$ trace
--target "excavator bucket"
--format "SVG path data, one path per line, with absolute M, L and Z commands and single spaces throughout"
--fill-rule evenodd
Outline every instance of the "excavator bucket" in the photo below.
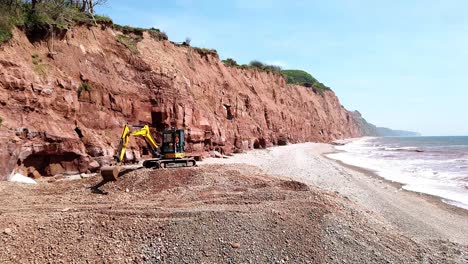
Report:
M 120 171 L 120 167 L 118 166 L 106 166 L 101 168 L 101 175 L 104 181 L 117 181 Z

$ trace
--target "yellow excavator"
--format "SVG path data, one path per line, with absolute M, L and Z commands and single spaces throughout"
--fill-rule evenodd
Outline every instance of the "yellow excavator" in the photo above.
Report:
M 117 150 L 116 154 L 114 158 L 117 164 L 116 166 L 108 166 L 101 168 L 101 175 L 105 181 L 116 181 L 119 175 L 122 162 L 123 162 L 130 137 L 135 136 L 143 137 L 147 144 L 148 149 L 154 157 L 152 159 L 148 159 L 143 162 L 143 166 L 147 168 L 185 167 L 195 166 L 196 162 L 194 158 L 185 156 L 185 132 L 181 129 L 167 129 L 162 132 L 162 143 L 160 148 L 152 136 L 148 125 L 128 125 L 127 123 L 124 127 Z

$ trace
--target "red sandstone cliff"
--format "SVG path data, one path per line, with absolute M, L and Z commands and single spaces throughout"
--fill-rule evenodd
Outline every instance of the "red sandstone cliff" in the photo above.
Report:
M 138 52 L 132 51 L 116 40 L 117 31 L 104 27 L 76 27 L 60 39 L 31 43 L 21 31 L 15 30 L 13 39 L 0 47 L 0 117 L 4 119 L 0 131 L 0 179 L 5 177 L 16 167 L 29 168 L 29 176 L 50 175 L 66 172 L 82 172 L 96 169 L 104 157 L 113 155 L 124 123 L 147 123 L 159 130 L 171 125 L 186 128 L 189 151 L 200 152 L 215 148 L 228 152 L 238 149 L 249 149 L 291 142 L 317 141 L 322 142 L 363 135 L 360 126 L 341 105 L 334 93 L 328 90 L 322 94 L 301 86 L 287 85 L 280 75 L 255 70 L 227 67 L 214 55 L 200 53 L 189 47 L 175 45 L 167 41 L 157 41 L 145 34 L 143 39 L 137 45 Z M 127 156 L 138 156 L 146 151 L 135 144 Z M 85 82 L 92 87 L 89 91 L 79 88 Z M 49 55 L 52 45 L 54 53 Z

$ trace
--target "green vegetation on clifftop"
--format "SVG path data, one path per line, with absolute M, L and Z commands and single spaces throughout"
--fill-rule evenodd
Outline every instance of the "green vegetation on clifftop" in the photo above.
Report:
M 311 75 L 308 73 L 302 70 L 282 70 L 281 72 L 289 84 L 295 84 L 302 85 L 306 87 L 314 88 L 321 92 L 326 91 L 331 89 L 320 82 Z
M 275 65 L 271 65 L 265 64 L 259 61 L 255 60 L 249 63 L 249 67 L 263 71 L 269 72 L 280 73 L 281 71 L 281 67 Z
M 288 83 L 298 84 L 309 83 L 314 83 L 318 81 L 313 77 L 313 76 L 306 72 L 301 70 L 282 70 L 282 73 L 285 77 Z
M 158 29 L 154 28 L 153 27 L 148 29 L 144 28 L 128 26 L 128 25 L 123 26 L 118 24 L 112 24 L 114 29 L 115 29 L 122 32 L 123 34 L 128 35 L 132 35 L 136 36 L 140 38 L 140 41 L 143 37 L 143 33 L 146 32 L 154 39 L 158 41 L 167 40 L 168 40 L 168 37 L 166 33 Z
M 129 34 L 143 36 L 143 32 L 147 32 L 156 40 L 167 40 L 168 38 L 166 34 L 155 28 L 146 29 L 127 26 L 114 25 L 112 19 L 106 16 L 98 15 L 93 14 L 95 6 L 106 3 L 106 0 L 43 0 L 39 1 L 17 0 L 0 0 L 0 44 L 8 41 L 12 36 L 12 28 L 19 27 L 24 30 L 28 37 L 32 41 L 40 40 L 55 35 L 63 34 L 69 29 L 76 25 L 86 25 L 91 26 L 99 24 L 101 25 L 112 26 L 126 35 Z
M 17 25 L 24 25 L 24 16 L 22 10 L 18 6 L 18 11 L 16 8 L 9 5 L 6 0 L 0 0 L 0 44 L 5 42 L 12 38 L 12 28 Z
M 45 37 L 53 33 L 57 33 L 70 28 L 76 25 L 94 25 L 98 23 L 108 24 L 113 22 L 110 18 L 103 16 L 94 16 L 94 6 L 107 2 L 104 0 L 91 0 L 83 1 L 77 0 L 73 1 L 69 0 L 43 0 L 39 1 L 17 0 L 0 0 L 0 43 L 8 41 L 12 36 L 12 29 L 15 27 L 22 27 L 30 39 L 35 40 Z
M 239 66 L 235 60 L 231 58 L 227 58 L 226 60 L 222 60 L 222 61 L 226 66 L 231 67 L 237 67 Z
M 237 67 L 245 69 L 254 69 L 267 72 L 277 73 L 281 73 L 281 67 L 274 65 L 269 65 L 256 60 L 251 61 L 247 66 L 247 64 L 239 65 L 235 60 L 231 58 L 227 58 L 227 59 L 222 61 L 226 66 L 231 67 Z
M 256 60 L 251 61 L 248 65 L 244 64 L 240 66 L 233 58 L 228 58 L 222 61 L 226 67 L 235 67 L 245 69 L 254 69 L 262 71 L 275 73 L 282 74 L 288 84 L 296 84 L 311 88 L 321 93 L 331 90 L 331 89 L 320 82 L 308 73 L 302 70 L 282 70 L 281 67 L 274 65 L 269 65 Z

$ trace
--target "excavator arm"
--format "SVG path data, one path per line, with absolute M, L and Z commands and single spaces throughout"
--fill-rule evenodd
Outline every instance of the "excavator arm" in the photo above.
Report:
M 118 147 L 116 153 L 114 157 L 117 163 L 117 166 L 106 166 L 101 168 L 101 175 L 105 181 L 116 181 L 118 176 L 120 172 L 120 166 L 124 159 L 126 150 L 131 136 L 140 136 L 144 138 L 151 152 L 156 155 L 159 147 L 156 142 L 152 136 L 148 125 L 140 126 L 142 125 L 125 125 L 123 129 Z
M 142 125 L 125 125 L 123 130 L 117 150 L 116 154 L 114 157 L 119 164 L 123 161 L 128 144 L 131 136 L 140 136 L 144 138 L 151 152 L 155 155 L 159 147 L 156 142 L 152 136 L 148 125 L 140 126 Z M 140 128 L 137 130 L 131 131 L 132 128 Z
M 101 168 L 101 175 L 103 178 L 104 182 L 117 180 L 121 173 L 121 167 L 129 141 L 131 136 L 139 136 L 144 138 L 147 144 L 149 149 L 155 157 L 152 159 L 145 160 L 142 165 L 146 168 L 164 168 L 168 166 L 179 167 L 188 167 L 195 166 L 197 161 L 192 157 L 185 157 L 184 144 L 184 131 L 179 129 L 178 130 L 174 129 L 165 131 L 162 134 L 163 140 L 161 152 L 162 155 L 160 156 L 158 145 L 152 136 L 148 125 L 125 125 L 122 132 L 117 150 L 114 157 L 117 162 L 117 166 L 105 166 Z

